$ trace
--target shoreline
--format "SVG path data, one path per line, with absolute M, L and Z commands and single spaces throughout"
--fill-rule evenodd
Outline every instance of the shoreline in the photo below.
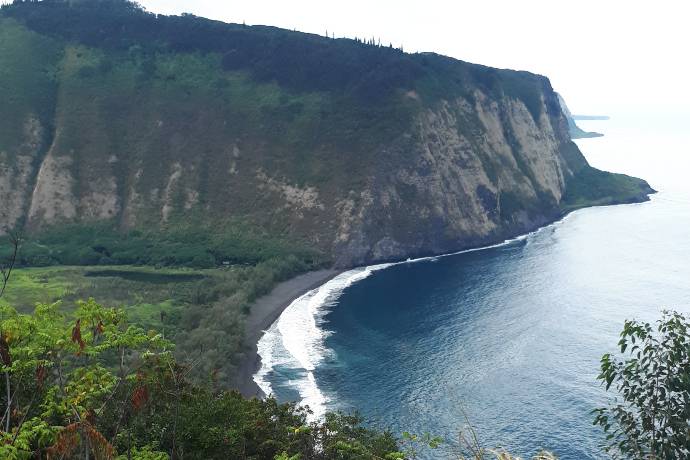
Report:
M 264 333 L 280 316 L 285 309 L 296 299 L 308 292 L 319 287 L 344 271 L 335 269 L 324 269 L 320 270 L 307 272 L 277 284 L 271 292 L 261 297 L 252 303 L 250 312 L 245 321 L 245 344 L 248 348 L 237 369 L 234 381 L 234 387 L 246 398 L 265 396 L 253 379 L 254 374 L 260 370 L 262 360 L 258 354 L 257 345 Z
M 238 366 L 234 386 L 244 397 L 265 397 L 264 393 L 253 380 L 253 376 L 258 372 L 261 366 L 261 360 L 257 348 L 258 342 L 265 332 L 280 316 L 285 309 L 295 300 L 308 292 L 321 286 L 335 277 L 350 269 L 325 269 L 308 272 L 280 283 L 268 294 L 258 299 L 253 303 L 245 324 L 245 341 L 250 347 Z M 419 256 L 412 259 L 376 262 L 366 266 L 382 264 L 396 265 L 406 263 L 412 263 L 442 257 L 446 257 L 498 247 L 529 236 L 562 221 L 576 211 L 584 209 L 613 206 L 642 204 L 651 201 L 651 196 L 659 192 L 653 189 L 642 199 L 626 202 L 599 204 L 564 209 L 554 218 L 540 225 L 536 225 L 532 230 L 504 239 L 497 238 L 495 242 L 482 244 L 451 252 L 433 255 Z

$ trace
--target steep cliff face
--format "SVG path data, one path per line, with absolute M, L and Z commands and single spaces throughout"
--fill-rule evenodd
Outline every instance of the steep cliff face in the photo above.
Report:
M 249 232 L 260 231 L 318 248 L 340 267 L 452 251 L 501 239 L 542 225 L 572 206 L 642 200 L 651 189 L 642 181 L 627 177 L 625 187 L 609 188 L 607 194 L 582 200 L 569 191 L 569 185 L 591 169 L 569 137 L 567 122 L 547 78 L 522 72 L 500 71 L 433 55 L 408 55 L 395 50 L 280 31 L 227 26 L 230 51 L 198 49 L 184 41 L 184 51 L 146 50 L 118 27 L 114 38 L 64 37 L 64 29 L 51 25 L 57 9 L 42 13 L 42 3 L 3 9 L 6 18 L 0 17 L 0 114 L 6 127 L 0 131 L 0 217 L 5 228 L 22 228 L 39 235 L 66 224 L 104 222 L 121 231 L 169 232 L 181 227 L 218 234 L 238 221 L 249 224 Z M 334 66 L 356 65 L 342 56 L 344 49 L 372 73 L 360 81 L 340 68 L 332 78 L 318 70 L 313 78 L 308 63 L 289 63 L 286 72 L 267 72 L 287 55 L 306 46 L 328 53 L 335 47 Z M 238 58 L 251 45 L 264 60 L 257 64 L 258 57 Z M 166 19 L 146 16 L 147 33 Z M 65 3 L 69 18 L 79 16 Z M 283 81 L 286 75 L 297 67 L 300 72 Z
M 412 130 L 404 135 L 401 144 L 409 143 L 412 154 L 394 157 L 407 159 L 393 168 L 381 165 L 369 186 L 362 194 L 367 196 L 356 216 L 344 214 L 342 229 L 336 240 L 336 253 L 341 264 L 356 264 L 374 260 L 400 259 L 410 256 L 447 252 L 494 241 L 532 229 L 554 219 L 560 213 L 563 194 L 570 178 L 585 166 L 586 162 L 569 140 L 564 118 L 545 102 L 554 95 L 547 91 L 542 94 L 541 116 L 535 121 L 523 102 L 509 98 L 493 99 L 477 89 L 470 100 L 463 98 L 440 102 L 436 107 L 425 110 L 416 117 Z M 564 155 L 565 150 L 575 151 L 575 155 Z

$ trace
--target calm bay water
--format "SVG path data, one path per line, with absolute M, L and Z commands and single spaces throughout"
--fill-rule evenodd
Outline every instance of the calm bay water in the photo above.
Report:
M 427 454 L 431 457 L 446 458 L 468 416 L 486 446 L 503 446 L 520 455 L 528 455 L 545 446 L 566 459 L 602 458 L 600 431 L 592 425 L 590 411 L 607 400 L 596 379 L 601 354 L 614 350 L 624 318 L 654 321 L 664 306 L 690 313 L 690 186 L 689 181 L 690 133 L 684 132 L 686 118 L 651 119 L 619 116 L 607 121 L 579 122 L 584 129 L 602 131 L 606 137 L 577 141 L 593 167 L 645 177 L 659 192 L 649 203 L 586 209 L 575 212 L 562 221 L 523 238 L 496 247 L 445 257 L 352 271 L 294 303 L 264 337 L 259 347 L 265 365 L 255 379 L 282 400 L 301 400 L 314 408 L 317 416 L 326 410 L 358 408 L 373 425 L 394 431 L 429 432 L 447 438 L 444 449 Z

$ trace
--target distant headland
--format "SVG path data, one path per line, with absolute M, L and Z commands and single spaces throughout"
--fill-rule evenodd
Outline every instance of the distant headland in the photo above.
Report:
M 610 118 L 606 116 L 572 115 L 565 101 L 561 95 L 557 93 L 557 97 L 562 110 L 568 124 L 568 129 L 571 139 L 602 137 L 603 134 L 596 132 L 589 132 L 582 130 L 575 122 L 575 120 L 606 120 Z
M 610 120 L 610 116 L 600 115 L 572 115 L 573 120 Z

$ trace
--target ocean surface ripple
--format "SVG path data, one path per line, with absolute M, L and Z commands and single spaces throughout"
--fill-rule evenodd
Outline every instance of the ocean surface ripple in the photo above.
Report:
M 659 192 L 649 203 L 578 210 L 560 222 L 503 244 L 453 255 L 353 269 L 294 301 L 258 342 L 263 365 L 254 378 L 264 392 L 284 401 L 299 401 L 310 406 L 315 419 L 332 410 L 359 410 L 370 424 L 399 434 L 403 431 L 438 434 L 447 440 L 439 451 L 421 453 L 423 458 L 447 458 L 457 451 L 458 434 L 468 417 L 486 447 L 502 446 L 525 458 L 542 448 L 552 449 L 563 459 L 603 459 L 601 431 L 592 425 L 591 410 L 606 403 L 609 397 L 596 379 L 602 354 L 614 351 L 624 319 L 656 320 L 664 307 L 690 313 L 690 186 L 685 175 L 690 168 L 690 135 L 681 123 L 655 123 L 648 118 L 627 118 L 620 116 L 605 122 L 582 122 L 583 129 L 605 132 L 605 137 L 577 142 L 593 166 L 643 177 Z

